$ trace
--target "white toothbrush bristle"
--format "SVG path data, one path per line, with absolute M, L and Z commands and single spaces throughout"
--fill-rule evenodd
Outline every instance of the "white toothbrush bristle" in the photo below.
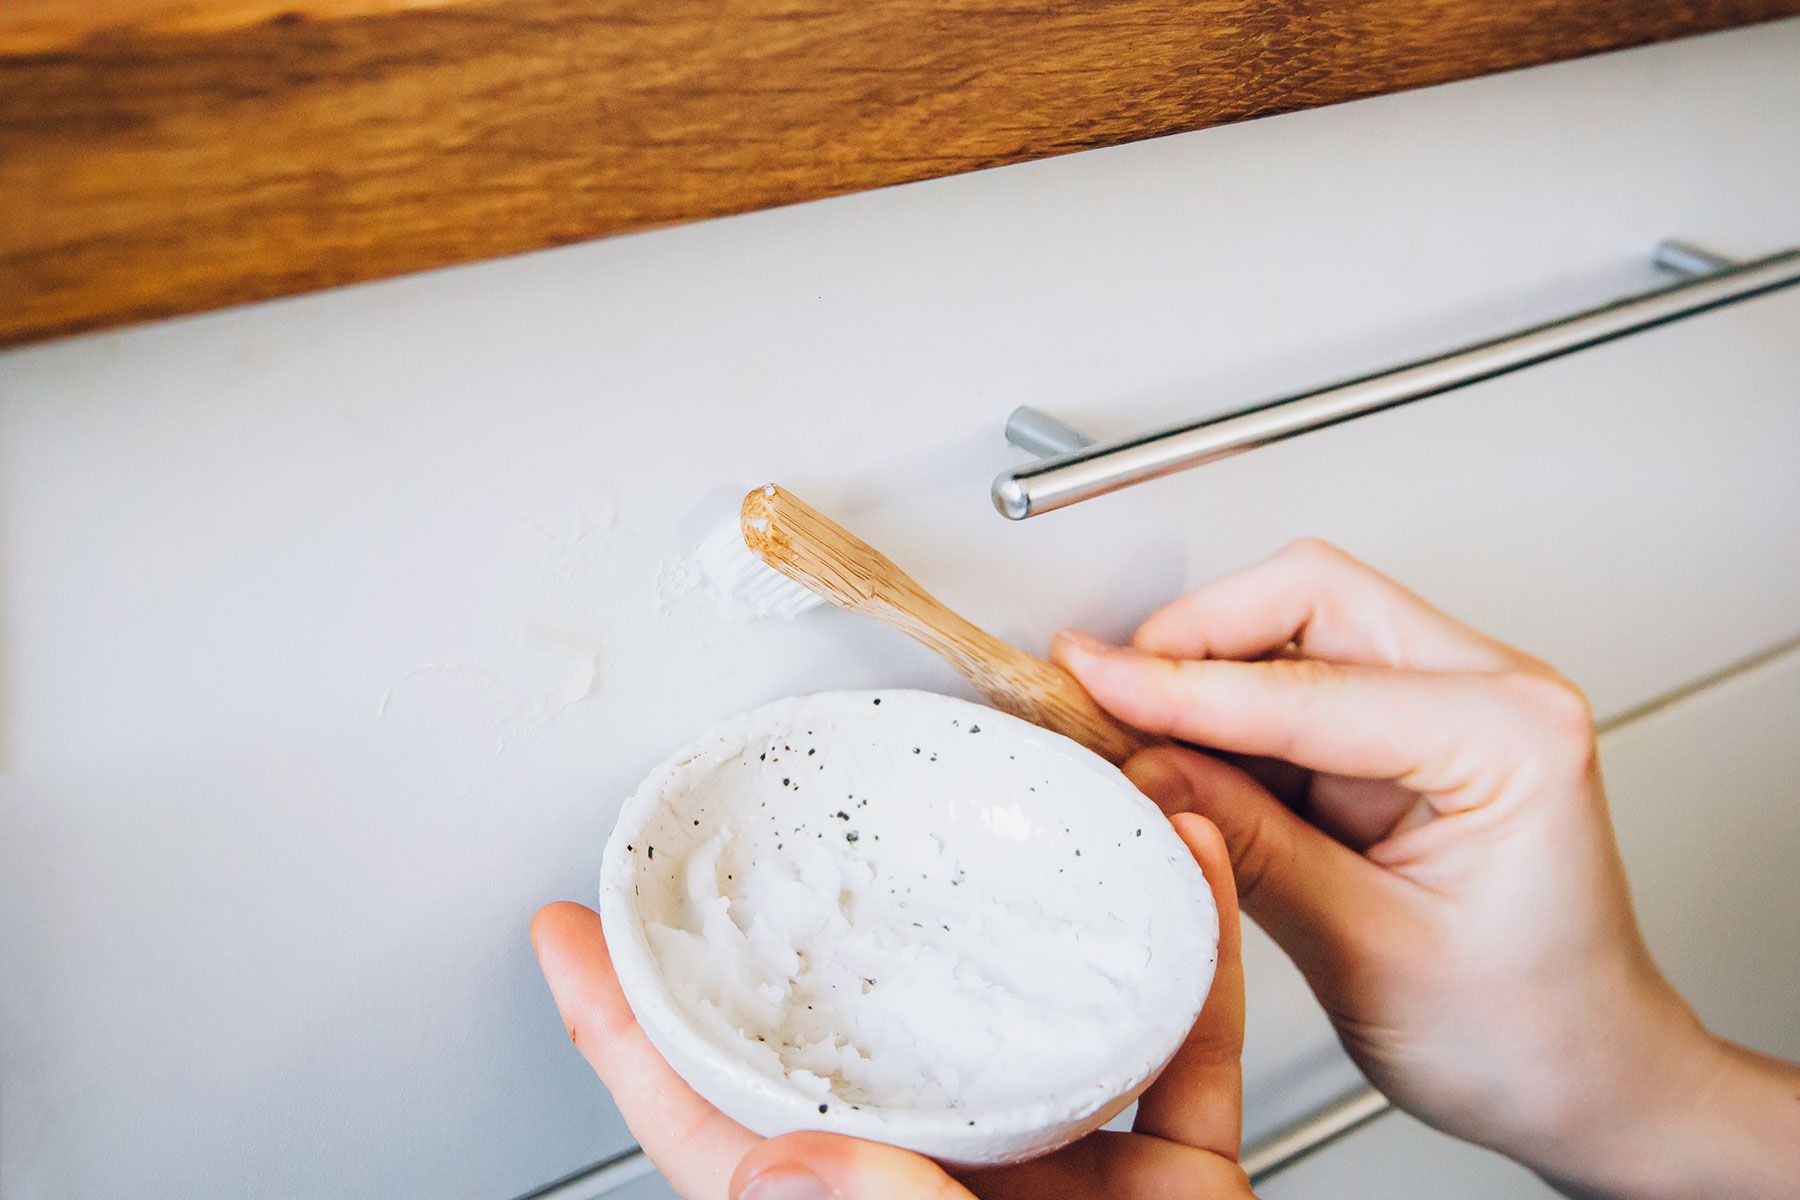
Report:
M 733 520 L 717 528 L 700 543 L 693 556 L 707 582 L 718 595 L 722 605 L 746 617 L 772 617 L 790 619 L 821 604 L 823 599 L 803 585 L 789 579 L 762 562 L 745 543 L 737 523 Z

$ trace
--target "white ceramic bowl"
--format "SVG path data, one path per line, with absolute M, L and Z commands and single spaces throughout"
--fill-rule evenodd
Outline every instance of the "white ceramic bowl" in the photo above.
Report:
M 1114 767 L 1068 739 L 985 707 L 922 691 L 834 692 L 779 701 L 725 722 L 659 766 L 624 805 L 603 859 L 600 904 L 611 953 L 626 998 L 652 1043 L 696 1092 L 761 1135 L 820 1128 L 904 1146 L 956 1165 L 1002 1164 L 1043 1154 L 1098 1127 L 1133 1101 L 1173 1055 L 1201 1009 L 1217 962 L 1218 921 L 1206 880 L 1160 812 Z

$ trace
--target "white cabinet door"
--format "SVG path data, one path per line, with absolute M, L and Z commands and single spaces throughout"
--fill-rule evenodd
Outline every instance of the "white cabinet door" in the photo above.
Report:
M 775 477 L 870 538 L 969 616 L 1032 648 L 1069 623 L 1116 635 L 1179 590 L 1309 533 L 1333 537 L 1470 619 L 1561 663 L 1613 712 L 1793 635 L 1800 606 L 1799 295 L 1762 299 L 1499 381 L 1015 526 L 989 511 L 987 480 L 1015 457 L 998 439 L 1005 413 L 1025 401 L 1112 435 L 1368 369 L 1648 285 L 1651 243 L 1675 233 L 1746 255 L 1800 242 L 1792 199 L 1800 190 L 1800 22 L 1788 22 L 1422 92 L 32 348 L 0 356 L 0 1047 L 0 1194 L 11 1200 L 96 1196 L 510 1197 L 626 1146 L 627 1132 L 559 1029 L 524 940 L 527 918 L 546 899 L 591 897 L 599 849 L 619 800 L 657 759 L 721 716 L 784 693 L 875 684 L 965 690 L 946 669 L 894 635 L 831 611 L 772 626 L 733 625 L 655 583 L 741 487 Z M 1251 1127 L 1282 1118 L 1333 1083 L 1335 1049 L 1304 992 L 1266 942 L 1252 942 Z

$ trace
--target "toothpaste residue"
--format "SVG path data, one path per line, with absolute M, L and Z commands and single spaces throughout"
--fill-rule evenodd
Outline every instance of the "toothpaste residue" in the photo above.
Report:
M 766 618 L 790 619 L 818 605 L 821 599 L 762 563 L 745 545 L 735 521 L 726 521 L 713 530 L 690 554 L 663 562 L 653 587 L 658 613 L 669 613 L 684 596 L 700 596 L 720 620 L 746 622 Z M 752 524 L 766 531 L 768 523 L 764 520 Z
M 522 525 L 541 540 L 547 552 L 537 569 L 540 576 L 554 583 L 572 583 L 587 575 L 597 567 L 617 528 L 619 504 L 615 495 L 584 497 L 577 503 L 574 514 L 558 528 L 527 517 L 518 518 Z
M 441 677 L 472 689 L 491 705 L 493 716 L 490 731 L 496 742 L 496 756 L 522 738 L 529 740 L 546 730 L 564 711 L 590 698 L 598 688 L 603 647 L 597 639 L 577 631 L 538 625 L 522 630 L 518 639 L 523 648 L 562 660 L 567 668 L 550 688 L 527 692 L 491 671 L 459 663 L 427 663 L 406 672 L 387 684 L 376 705 L 376 720 L 385 719 L 397 692 L 410 683 L 430 677 Z

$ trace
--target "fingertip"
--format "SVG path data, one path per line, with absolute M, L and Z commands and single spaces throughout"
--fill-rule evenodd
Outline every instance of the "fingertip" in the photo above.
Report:
M 922 1200 L 969 1195 L 936 1164 L 918 1154 L 887 1145 L 820 1131 L 803 1131 L 772 1138 L 751 1149 L 739 1163 L 730 1180 L 728 1193 L 732 1200 L 831 1200 L 852 1197 L 862 1200 Z
M 534 926 L 539 920 L 554 921 L 598 917 L 594 910 L 577 902 L 564 900 L 547 904 L 538 910 L 534 917 Z
M 808 1165 L 815 1156 L 829 1154 L 832 1135 L 813 1132 L 797 1132 L 766 1139 L 746 1153 L 734 1170 L 728 1184 L 728 1195 L 734 1200 L 741 1200 L 777 1181 L 783 1183 L 796 1176 L 818 1180 L 818 1174 Z
M 740 1179 L 734 1175 L 728 1193 L 732 1200 L 838 1200 L 838 1194 L 816 1175 L 806 1169 L 777 1164 Z
M 1154 677 L 1156 668 L 1176 665 L 1131 648 L 1109 644 L 1079 631 L 1064 630 L 1052 640 L 1051 659 L 1073 675 L 1100 704 L 1132 724 L 1145 727 L 1134 715 L 1156 701 L 1157 682 Z
M 1052 639 L 1050 654 L 1052 661 L 1074 670 L 1074 664 L 1087 662 L 1096 657 L 1103 656 L 1117 648 L 1083 631 L 1071 627 L 1057 632 Z
M 599 915 L 587 907 L 567 901 L 541 908 L 532 921 L 532 940 L 540 969 L 573 1038 L 578 1027 L 586 1032 L 596 1025 L 614 1021 L 623 1002 Z M 594 1019 L 594 1012 L 607 1014 L 601 1022 Z
M 1221 831 L 1212 821 L 1198 814 L 1184 813 L 1171 818 L 1172 825 L 1192 853 L 1211 892 L 1218 924 L 1218 971 L 1232 988 L 1240 985 L 1228 981 L 1241 967 L 1241 911 L 1229 849 Z M 1243 1033 L 1242 1017 L 1240 1012 L 1232 1035 L 1241 1049 Z M 1224 997 L 1219 1003 L 1228 1004 L 1231 997 Z
M 534 914 L 530 924 L 534 935 L 541 929 L 548 929 L 564 918 L 570 909 L 586 911 L 584 907 L 571 901 L 556 901 L 540 907 Z
M 1130 642 L 1131 647 L 1140 652 L 1159 656 L 1193 658 L 1207 656 L 1203 642 L 1197 649 L 1193 644 L 1193 637 L 1186 627 L 1192 623 L 1185 615 L 1192 601 L 1191 596 L 1179 599 L 1154 612 L 1139 625 Z
M 1229 898 L 1235 904 L 1236 895 L 1234 874 L 1229 847 L 1219 827 L 1210 819 L 1199 813 L 1177 813 L 1170 818 L 1174 829 L 1192 854 L 1218 899 Z
M 1178 763 L 1179 749 L 1167 746 L 1153 746 L 1132 756 L 1122 767 L 1123 772 L 1134 785 L 1167 814 L 1191 809 L 1194 800 L 1193 789 L 1187 775 Z
M 1125 763 L 1124 772 L 1142 788 L 1147 781 L 1181 795 L 1185 803 L 1166 810 L 1194 812 L 1216 822 L 1222 805 L 1241 804 L 1242 788 L 1258 786 L 1241 769 L 1205 752 L 1186 745 L 1163 743 L 1140 752 Z
M 1156 632 L 1140 629 L 1133 636 L 1129 644 L 1130 649 L 1140 654 L 1166 658 L 1185 659 L 1204 659 L 1206 655 L 1189 653 L 1189 648 L 1176 640 Z
M 529 926 L 531 941 L 541 958 L 548 947 L 559 946 L 571 937 L 604 939 L 598 914 L 591 909 L 572 901 L 560 901 L 543 906 L 534 915 Z
M 1212 820 L 1196 812 L 1180 812 L 1170 816 L 1171 824 L 1202 866 L 1209 869 L 1216 864 L 1221 864 L 1229 871 L 1229 851 L 1222 832 Z

